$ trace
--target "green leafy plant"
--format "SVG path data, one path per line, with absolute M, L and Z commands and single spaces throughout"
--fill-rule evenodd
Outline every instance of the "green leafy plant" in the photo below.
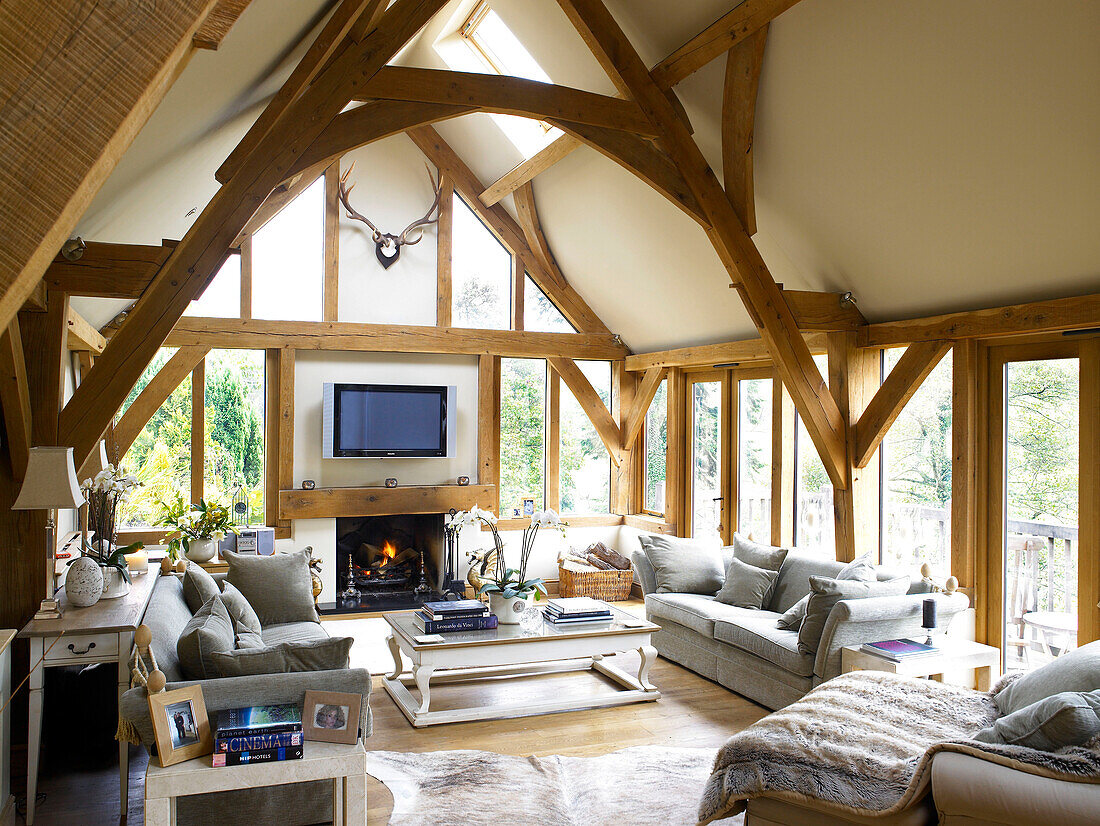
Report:
M 239 533 L 239 529 L 232 524 L 229 509 L 217 503 L 201 500 L 196 504 L 186 503 L 181 493 L 177 492 L 174 499 L 167 502 L 161 501 L 161 513 L 158 524 L 172 529 L 164 538 L 171 559 L 178 560 L 182 552 L 189 550 L 191 542 L 197 540 L 221 540 L 228 532 Z
M 85 540 L 82 546 L 83 555 L 92 559 L 102 567 L 109 568 L 114 568 L 118 570 L 127 583 L 132 583 L 132 579 L 126 562 L 125 555 L 144 548 L 144 544 L 140 542 L 135 542 L 123 547 L 119 547 L 109 550 L 100 550 L 100 548 L 89 543 Z M 80 557 L 74 557 L 65 564 L 70 565 Z M 108 545 L 109 549 L 113 546 Z

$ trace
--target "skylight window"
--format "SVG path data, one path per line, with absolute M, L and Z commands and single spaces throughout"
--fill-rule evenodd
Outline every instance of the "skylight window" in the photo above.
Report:
M 451 68 L 458 70 L 488 72 L 551 84 L 551 79 L 519 40 L 486 1 L 477 5 L 457 34 L 466 48 L 461 50 L 449 50 L 441 55 Z M 510 115 L 492 113 L 491 117 L 517 149 L 527 158 L 533 156 L 563 133 L 559 130 L 543 122 Z

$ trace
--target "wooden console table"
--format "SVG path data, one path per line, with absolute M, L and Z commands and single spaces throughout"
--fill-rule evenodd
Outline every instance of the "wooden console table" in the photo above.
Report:
M 120 598 L 103 600 L 88 608 L 78 608 L 69 603 L 63 589 L 58 592 L 62 619 L 33 620 L 19 632 L 19 637 L 29 639 L 31 672 L 29 682 L 28 751 L 26 824 L 33 825 L 41 741 L 41 731 L 44 697 L 44 669 L 48 667 L 113 662 L 118 666 L 118 694 L 120 698 L 130 685 L 129 659 L 133 645 L 133 633 L 143 618 L 159 573 L 152 568 L 149 573 L 134 576 L 130 593 Z M 126 814 L 128 792 L 128 742 L 121 741 L 119 745 L 121 816 Z

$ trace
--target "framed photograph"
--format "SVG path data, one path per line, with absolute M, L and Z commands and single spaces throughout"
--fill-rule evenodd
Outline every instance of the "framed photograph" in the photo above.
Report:
M 153 724 L 160 765 L 164 767 L 213 752 L 213 739 L 209 724 L 201 686 L 194 686 L 153 694 L 148 697 L 150 714 Z
M 304 733 L 304 739 L 331 743 L 354 744 L 358 741 L 362 698 L 361 694 L 307 690 L 305 696 L 302 718 Z
M 528 517 L 533 515 L 535 511 L 535 502 L 534 498 L 525 498 L 522 500 L 523 510 L 523 515 Z

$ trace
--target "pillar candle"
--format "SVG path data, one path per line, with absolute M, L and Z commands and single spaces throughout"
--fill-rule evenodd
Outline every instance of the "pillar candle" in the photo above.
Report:
M 926 629 L 933 629 L 937 627 L 937 604 L 935 598 L 928 598 L 923 601 L 923 620 L 922 627 Z
M 138 573 L 143 573 L 148 571 L 149 566 L 148 559 L 148 552 L 142 549 L 125 555 L 127 566 L 131 572 Z

